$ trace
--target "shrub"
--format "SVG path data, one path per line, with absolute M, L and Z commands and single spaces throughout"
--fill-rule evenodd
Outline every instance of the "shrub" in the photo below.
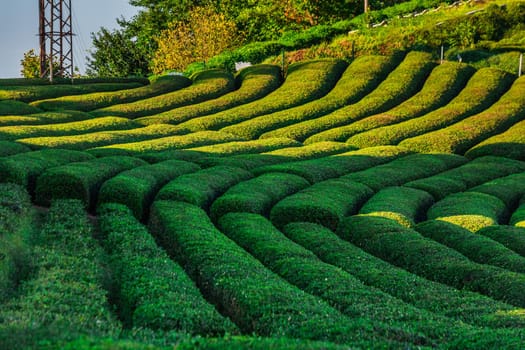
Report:
M 214 166 L 209 168 L 180 176 L 172 180 L 161 189 L 155 198 L 157 200 L 170 200 L 186 202 L 207 210 L 213 201 L 229 188 L 242 181 L 245 181 L 253 177 L 251 173 L 243 169 L 229 166 Z
M 476 187 L 469 189 L 469 191 L 488 194 L 498 198 L 504 202 L 509 212 L 512 212 L 517 207 L 520 200 L 525 194 L 525 171 L 524 173 L 514 174 L 492 180 Z
M 193 118 L 215 113 L 225 110 L 231 109 L 239 105 L 245 104 L 262 98 L 279 87 L 281 83 L 281 72 L 279 67 L 274 65 L 256 65 L 244 69 L 236 76 L 236 83 L 241 86 L 236 90 L 215 99 L 192 105 L 182 107 L 155 115 L 137 119 L 136 122 L 147 125 L 163 123 L 168 124 L 175 124 L 183 122 Z
M 21 116 L 5 116 L 0 119 L 0 127 L 9 126 L 32 125 L 63 123 L 78 121 L 93 118 L 91 115 L 83 112 L 75 111 L 62 111 L 58 112 L 43 112 Z
M 204 101 L 210 99 L 216 98 L 234 89 L 234 84 L 233 77 L 229 73 L 219 70 L 209 70 L 197 74 L 192 78 L 193 84 L 187 88 L 134 102 L 115 105 L 96 110 L 90 113 L 96 116 L 121 116 L 129 118 L 137 118 L 160 113 L 168 110 L 187 105 Z
M 473 233 L 459 226 L 440 220 L 430 220 L 419 224 L 414 228 L 424 236 L 434 240 L 451 248 L 461 253 L 473 261 L 483 264 L 487 264 L 503 268 L 512 271 L 523 273 L 525 272 L 525 257 L 523 257 L 499 243 L 483 235 Z
M 146 218 L 149 211 L 149 207 L 160 188 L 173 179 L 184 174 L 194 172 L 200 169 L 198 165 L 187 162 L 175 160 L 170 160 L 151 165 L 146 165 L 131 169 L 120 173 L 114 177 L 104 182 L 100 189 L 98 197 L 98 205 L 105 203 L 120 203 L 126 205 L 133 213 L 137 219 L 142 220 Z
M 213 306 L 205 300 L 198 289 L 182 268 L 170 259 L 166 252 L 156 244 L 154 239 L 143 225 L 139 223 L 128 208 L 119 204 L 105 204 L 99 207 L 100 219 L 100 229 L 104 239 L 104 246 L 109 255 L 110 266 L 116 279 L 116 299 L 120 315 L 128 327 L 161 330 L 176 330 L 185 333 L 207 335 L 223 334 L 227 332 L 236 332 L 236 327 L 228 320 L 222 317 Z
M 4 141 L 0 141 L 0 157 L 4 157 L 13 155 L 21 153 L 29 152 L 30 150 L 29 148 L 21 144 L 16 143 L 14 142 Z
M 515 124 L 507 130 L 501 133 L 486 139 L 470 148 L 464 155 L 470 158 L 475 158 L 488 155 L 493 155 L 516 159 L 524 161 L 525 159 L 525 121 L 522 121 Z
M 475 70 L 464 64 L 452 62 L 446 62 L 433 69 L 420 91 L 410 98 L 389 110 L 385 112 L 364 118 L 348 125 L 343 126 L 324 131 L 314 135 L 305 140 L 305 143 L 312 143 L 322 141 L 345 141 L 352 135 L 385 125 L 393 124 L 422 115 L 440 107 L 447 103 L 459 93 Z
M 202 146 L 189 149 L 195 151 L 205 153 L 216 156 L 228 156 L 240 154 L 258 153 L 267 152 L 280 149 L 287 147 L 300 147 L 302 144 L 294 140 L 285 138 L 270 138 L 272 139 L 267 139 L 248 141 L 237 141 L 218 144 L 206 146 Z
M 35 202 L 41 205 L 49 206 L 52 200 L 63 198 L 77 199 L 81 201 L 85 207 L 91 210 L 95 207 L 99 190 L 103 183 L 123 171 L 147 164 L 139 159 L 128 157 L 107 157 L 83 162 L 78 162 L 54 167 L 47 170 L 39 176 L 36 184 L 35 197 Z
M 47 96 L 46 99 L 39 98 L 39 101 L 33 102 L 32 105 L 45 110 L 73 110 L 88 111 L 103 108 L 117 103 L 122 104 L 136 101 L 175 91 L 187 87 L 192 81 L 182 76 L 165 76 L 161 77 L 151 84 L 145 86 L 137 85 L 130 89 L 110 92 L 90 91 L 92 93 L 83 92 L 77 96 L 68 96 L 50 99 Z
M 512 250 L 517 253 L 523 257 L 525 257 L 525 228 L 521 227 L 513 226 L 498 225 L 496 226 L 490 226 L 483 228 L 476 232 L 476 234 L 482 235 L 500 243 L 506 247 Z
M 347 65 L 342 61 L 326 59 L 298 63 L 289 67 L 286 79 L 280 88 L 258 100 L 217 113 L 210 115 L 192 119 L 178 125 L 182 130 L 189 131 L 211 130 L 215 130 L 253 118 L 262 115 L 286 109 L 309 102 L 323 96 L 332 89 L 341 76 Z
M 378 145 L 397 144 L 405 139 L 430 132 L 430 131 L 442 128 L 464 118 L 482 111 L 493 103 L 507 90 L 510 85 L 512 80 L 509 74 L 499 70 L 490 68 L 485 68 L 477 71 L 471 78 L 463 90 L 452 100 L 446 105 L 419 117 L 410 119 L 393 125 L 383 126 L 354 135 L 347 140 L 347 143 L 356 147 L 368 147 Z
M 283 161 L 288 160 L 304 160 L 316 158 L 324 157 L 337 154 L 346 152 L 351 150 L 352 148 L 345 143 L 329 142 L 320 142 L 313 144 L 309 145 L 305 145 L 300 147 L 282 148 L 277 150 L 262 153 L 265 155 L 271 155 L 277 157 L 282 157 Z
M 377 86 L 375 90 L 355 103 L 337 110 L 328 115 L 295 124 L 268 132 L 261 135 L 262 138 L 271 137 L 287 137 L 302 141 L 315 134 L 328 129 L 348 124 L 372 114 L 387 110 L 398 104 L 418 91 L 421 87 L 421 82 L 427 77 L 434 65 L 429 54 L 415 51 L 408 54 L 400 65 L 395 69 Z
M 221 196 L 214 201 L 210 210 L 210 217 L 215 220 L 230 212 L 247 212 L 268 215 L 273 205 L 282 199 L 302 189 L 306 188 L 310 184 L 305 179 L 297 175 L 282 173 L 266 173 L 255 178 L 244 181 L 230 188 Z
M 392 68 L 395 60 L 391 57 L 373 56 L 366 56 L 357 59 L 348 67 L 332 90 L 324 96 L 315 100 L 295 107 L 272 113 L 262 115 L 224 128 L 221 130 L 249 139 L 253 139 L 259 137 L 262 133 L 308 119 L 316 118 L 329 113 L 348 104 L 355 103 L 376 87 Z
M 519 205 L 517 209 L 513 212 L 509 222 L 510 225 L 514 225 L 520 227 L 525 227 L 525 195 L 521 200 Z
M 42 111 L 35 107 L 29 105 L 25 103 L 19 101 L 9 100 L 0 101 L 0 116 L 11 115 L 21 115 L 34 114 Z

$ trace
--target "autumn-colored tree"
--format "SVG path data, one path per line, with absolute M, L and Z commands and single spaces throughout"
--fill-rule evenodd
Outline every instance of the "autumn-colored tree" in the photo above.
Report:
M 24 78 L 38 78 L 40 75 L 40 58 L 36 53 L 34 49 L 32 49 L 24 53 L 23 58 L 21 61 L 21 67 L 22 65 L 21 73 Z
M 158 47 L 153 58 L 152 65 L 153 72 L 157 74 L 167 70 L 184 70 L 186 66 L 193 62 L 202 61 L 206 62 L 210 58 L 226 49 L 230 48 L 234 41 L 236 36 L 236 27 L 234 22 L 226 18 L 224 14 L 218 13 L 211 7 L 195 7 L 191 12 L 187 21 L 178 21 L 171 23 L 168 29 L 162 31 L 156 39 Z

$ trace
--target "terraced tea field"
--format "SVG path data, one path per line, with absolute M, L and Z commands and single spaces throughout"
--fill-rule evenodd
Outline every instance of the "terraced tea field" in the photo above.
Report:
M 52 86 L 0 86 L 0 348 L 135 349 L 205 348 L 304 349 L 523 349 L 525 335 L 525 79 L 494 68 L 475 69 L 459 62 L 438 63 L 427 53 L 416 51 L 394 57 L 363 56 L 349 64 L 332 58 L 291 64 L 284 78 L 276 65 L 255 65 L 235 75 L 217 70 L 204 71 L 190 78 L 169 75 L 145 86 L 141 81 Z

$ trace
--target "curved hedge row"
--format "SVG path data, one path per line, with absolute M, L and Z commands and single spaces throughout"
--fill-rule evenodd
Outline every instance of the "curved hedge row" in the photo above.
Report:
M 63 198 L 77 199 L 81 201 L 85 207 L 91 210 L 95 208 L 98 194 L 100 188 L 105 181 L 115 176 L 120 172 L 141 166 L 146 165 L 145 161 L 136 158 L 128 157 L 108 157 L 82 162 L 78 162 L 51 168 L 47 170 L 41 175 L 37 179 L 35 194 L 35 202 L 48 207 L 52 200 Z
M 525 227 L 499 225 L 497 226 L 490 226 L 483 228 L 476 232 L 476 234 L 482 235 L 500 243 L 506 247 L 512 250 L 517 253 L 523 257 L 525 257 Z
M 73 122 L 77 121 L 86 120 L 94 117 L 89 114 L 84 112 L 74 111 L 61 111 L 57 112 L 43 112 L 21 116 L 3 116 L 0 120 L 0 127 L 11 126 L 34 125 L 61 123 Z
M 497 225 L 504 222 L 508 217 L 508 210 L 504 202 L 498 198 L 489 194 L 474 192 L 461 192 L 452 194 L 437 202 L 428 210 L 427 215 L 428 219 L 432 219 L 441 220 L 455 224 L 474 232 L 486 226 Z
M 475 158 L 487 155 L 503 156 L 504 157 L 516 159 L 524 161 L 525 159 L 525 119 L 515 124 L 507 130 L 497 135 L 490 137 L 470 148 L 464 155 L 470 158 Z
M 513 174 L 507 176 L 492 180 L 476 187 L 469 189 L 469 191 L 483 193 L 491 195 L 500 199 L 504 202 L 509 212 L 514 211 L 518 206 L 519 202 L 525 195 L 525 172 Z
M 263 215 L 268 215 L 273 205 L 282 199 L 309 186 L 309 182 L 297 175 L 282 173 L 266 173 L 254 178 L 238 183 L 229 189 L 221 196 L 214 201 L 210 209 L 210 216 L 213 220 L 217 220 L 224 215 L 230 212 L 242 212 L 255 213 Z
M 306 121 L 301 122 L 267 132 L 261 135 L 261 138 L 274 137 L 288 137 L 302 141 L 315 134 L 336 127 L 349 124 L 364 117 L 387 110 L 393 107 L 414 94 L 421 88 L 423 82 L 427 77 L 432 69 L 435 65 L 431 59 L 431 55 L 427 53 L 413 51 L 408 54 L 398 67 L 391 72 L 376 88 L 376 89 L 353 104 L 339 109 L 327 115 Z
M 283 159 L 300 160 L 306 160 L 308 159 L 324 157 L 349 151 L 353 148 L 344 143 L 332 142 L 319 142 L 314 144 L 301 146 L 301 147 L 284 148 L 277 150 L 261 153 L 267 155 L 278 157 L 282 157 Z
M 102 252 L 96 241 L 91 236 L 92 232 L 90 224 L 80 202 L 70 200 L 53 202 L 39 237 L 34 244 L 39 244 L 34 250 L 35 270 L 30 279 L 24 281 L 18 296 L 0 308 L 0 349 L 40 348 L 54 341 L 69 341 L 86 334 L 101 337 L 116 337 L 120 334 L 121 326 L 112 313 L 107 300 L 107 292 L 101 287 L 105 277 L 102 265 Z
M 16 100 L 24 102 L 28 102 L 46 99 L 56 98 L 61 96 L 78 95 L 93 93 L 97 93 L 109 91 L 115 91 L 138 88 L 144 85 L 137 82 L 130 82 L 128 83 L 105 83 L 85 84 L 75 85 L 71 84 L 65 85 L 15 86 L 0 86 L 0 100 Z M 43 107 L 36 103 L 35 107 L 41 108 Z
M 92 93 L 84 92 L 75 96 L 68 96 L 51 99 L 48 97 L 42 97 L 37 101 L 30 104 L 44 110 L 69 110 L 90 111 L 96 109 L 103 108 L 117 103 L 122 104 L 136 101 L 175 91 L 186 87 L 191 84 L 191 80 L 182 76 L 162 76 L 154 82 L 145 86 L 138 85 L 131 89 L 116 91 L 88 91 Z
M 486 156 L 478 158 L 465 164 L 453 169 L 445 171 L 436 175 L 421 179 L 408 182 L 405 186 L 421 189 L 433 195 L 436 200 L 440 200 L 454 193 L 463 191 L 475 186 L 494 179 L 516 173 L 525 171 L 525 162 L 522 162 L 501 157 Z
M 137 219 L 142 220 L 146 218 L 148 214 L 150 206 L 160 188 L 173 179 L 181 175 L 198 171 L 200 168 L 197 164 L 176 160 L 170 160 L 150 165 L 145 165 L 122 172 L 102 184 L 98 196 L 98 205 L 105 203 L 120 203 L 126 205 L 133 213 Z
M 22 115 L 33 114 L 41 112 L 41 110 L 35 107 L 29 105 L 25 103 L 19 101 L 9 100 L 0 101 L 0 116 L 18 115 Z
M 221 316 L 216 309 L 205 300 L 199 290 L 181 267 L 170 259 L 167 253 L 159 247 L 146 228 L 135 219 L 134 215 L 126 206 L 112 203 L 99 207 L 99 222 L 101 232 L 104 238 L 103 244 L 109 256 L 109 264 L 116 281 L 116 303 L 119 308 L 119 314 L 125 325 L 134 329 L 147 328 L 155 330 L 176 330 L 184 333 L 206 335 L 218 335 L 226 333 L 237 333 L 236 328 L 229 320 Z
M 517 209 L 514 211 L 509 221 L 509 224 L 512 225 L 520 227 L 525 227 L 525 195 L 521 200 L 519 205 Z
M 274 65 L 264 65 L 259 65 L 248 67 L 240 71 L 236 78 L 236 83 L 241 86 L 236 90 L 215 99 L 179 108 L 148 117 L 138 118 L 136 121 L 144 125 L 159 124 L 159 123 L 172 124 L 178 124 L 193 118 L 215 113 L 257 100 L 267 95 L 279 87 L 281 83 L 281 71 L 279 67 Z
M 118 117 L 101 117 L 80 121 L 43 125 L 24 125 L 0 127 L 0 140 L 14 140 L 27 138 L 48 137 L 68 135 L 76 135 L 86 133 L 109 130 L 117 130 L 137 128 L 138 124 L 126 118 Z
M 434 199 L 431 195 L 424 191 L 407 187 L 388 187 L 381 190 L 375 194 L 363 205 L 359 211 L 360 214 L 375 216 L 383 216 L 395 220 L 400 224 L 407 227 L 413 227 L 416 223 L 425 219 L 427 209 L 434 203 Z
M 509 90 L 499 100 L 486 110 L 478 114 L 465 119 L 445 128 L 417 137 L 406 139 L 399 144 L 402 146 L 420 152 L 464 153 L 470 148 L 485 139 L 506 130 L 517 122 L 521 121 L 525 112 L 525 77 L 517 79 Z
M 215 166 L 192 173 L 180 176 L 166 184 L 159 192 L 154 200 L 170 200 L 186 202 L 207 210 L 214 200 L 231 187 L 242 181 L 245 181 L 253 177 L 251 173 L 244 169 L 228 166 Z
M 318 298 L 304 292 L 286 282 L 271 272 L 244 250 L 217 230 L 203 210 L 187 203 L 166 201 L 157 201 L 153 204 L 150 220 L 151 231 L 155 233 L 164 247 L 186 270 L 196 281 L 205 295 L 216 303 L 237 325 L 243 333 L 254 333 L 261 336 L 282 336 L 304 339 L 330 341 L 351 346 L 362 346 L 368 348 L 387 347 L 388 341 L 374 330 L 371 323 L 346 317 Z
M 422 235 L 449 247 L 461 253 L 471 260 L 481 264 L 487 264 L 503 268 L 507 270 L 523 273 L 525 272 L 525 258 L 500 243 L 480 234 L 474 234 L 468 230 L 448 222 L 437 220 L 431 220 L 418 224 L 414 229 Z
M 394 57 L 378 56 L 363 56 L 353 61 L 343 74 L 332 90 L 324 96 L 311 102 L 281 111 L 263 115 L 223 128 L 222 130 L 242 137 L 248 139 L 253 139 L 258 137 L 265 132 L 305 120 L 316 118 L 327 114 L 348 104 L 355 103 L 376 87 L 385 77 L 393 67 L 395 62 Z
M 322 141 L 345 141 L 350 137 L 355 134 L 381 126 L 398 123 L 405 120 L 417 117 L 438 108 L 447 103 L 458 94 L 475 71 L 473 68 L 467 65 L 453 62 L 446 62 L 433 69 L 420 91 L 412 97 L 386 112 L 371 116 L 365 118 L 348 125 L 327 130 L 314 135 L 305 140 L 305 143 L 312 143 Z
M 30 152 L 31 150 L 27 147 L 21 144 L 13 142 L 7 141 L 0 141 L 0 157 L 4 157 L 22 153 Z
M 345 62 L 338 60 L 326 59 L 312 61 L 295 63 L 289 67 L 286 79 L 280 88 L 258 100 L 211 115 L 195 118 L 186 122 L 179 124 L 181 130 L 187 131 L 216 130 L 234 124 L 265 114 L 267 114 L 301 105 L 321 97 L 328 93 L 337 83 L 347 66 Z
M 134 102 L 114 105 L 100 109 L 95 110 L 90 113 L 96 116 L 121 116 L 129 118 L 137 118 L 155 114 L 179 107 L 201 102 L 210 99 L 216 98 L 234 89 L 234 80 L 232 74 L 219 70 L 209 70 L 198 73 L 192 77 L 193 83 L 189 87 L 169 93 L 164 94 Z
M 331 229 L 336 229 L 341 219 L 346 216 L 356 213 L 366 200 L 373 195 L 373 191 L 365 185 L 340 178 L 338 179 L 332 179 L 316 183 L 309 187 L 283 199 L 274 206 L 271 211 L 270 217 L 273 224 L 280 228 L 291 222 L 311 222 L 320 224 Z
M 446 105 L 419 117 L 410 119 L 396 124 L 384 126 L 362 132 L 351 137 L 346 142 L 358 148 L 380 145 L 397 144 L 403 140 L 408 138 L 427 133 L 430 131 L 438 129 L 479 112 L 487 108 L 497 100 L 508 88 L 512 84 L 512 79 L 511 75 L 500 70 L 491 68 L 482 68 L 475 73 L 468 82 L 464 89 L 451 101 Z
M 384 260 L 426 278 L 460 289 L 465 289 L 483 294 L 521 307 L 525 306 L 525 297 L 523 290 L 525 283 L 525 275 L 507 271 L 500 268 L 474 263 L 459 253 L 430 239 L 424 237 L 415 231 L 402 226 L 392 220 L 383 217 L 361 216 L 352 216 L 344 219 L 336 232 L 343 238 Z
M 34 193 L 37 177 L 47 169 L 58 166 L 74 162 L 88 161 L 95 157 L 83 152 L 64 150 L 44 150 L 39 151 L 22 153 L 7 157 L 0 158 L 0 182 L 11 182 L 22 186 L 27 189 L 30 194 Z
M 270 139 L 266 139 L 247 141 L 237 141 L 218 144 L 206 146 L 202 146 L 194 148 L 190 148 L 191 151 L 195 151 L 205 153 L 216 156 L 229 156 L 239 154 L 262 153 L 285 148 L 302 146 L 302 144 L 294 140 L 285 138 L 272 138 Z
M 379 165 L 407 155 L 409 152 L 404 149 L 396 147 L 388 146 L 386 147 L 378 147 L 348 152 L 326 157 L 302 161 L 295 161 L 282 164 L 264 166 L 254 169 L 254 173 L 259 174 L 270 172 L 282 172 L 296 174 L 306 179 L 311 183 L 313 183 L 345 175 L 349 173 L 359 171 Z
M 357 277 L 367 285 L 375 287 L 418 308 L 478 326 L 499 327 L 512 327 L 523 328 L 525 322 L 520 315 L 524 310 L 466 290 L 458 290 L 443 284 L 420 277 L 370 254 L 350 243 L 343 240 L 327 228 L 313 223 L 298 222 L 286 225 L 283 229 L 284 235 L 313 252 L 322 260 L 344 270 Z

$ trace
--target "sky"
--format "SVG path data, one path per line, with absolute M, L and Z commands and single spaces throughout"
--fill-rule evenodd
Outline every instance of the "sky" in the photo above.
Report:
M 34 48 L 38 55 L 39 49 L 38 33 L 39 29 L 39 17 L 38 0 L 0 0 L 0 78 L 15 78 L 21 76 L 20 72 L 21 68 L 20 62 L 24 53 Z M 78 67 L 83 75 L 86 68 L 86 58 L 91 48 L 91 33 L 96 32 L 103 26 L 110 29 L 119 28 L 116 19 L 122 16 L 127 19 L 133 17 L 139 9 L 128 4 L 128 0 L 72 0 L 73 24 L 74 37 L 73 42 L 74 65 Z

